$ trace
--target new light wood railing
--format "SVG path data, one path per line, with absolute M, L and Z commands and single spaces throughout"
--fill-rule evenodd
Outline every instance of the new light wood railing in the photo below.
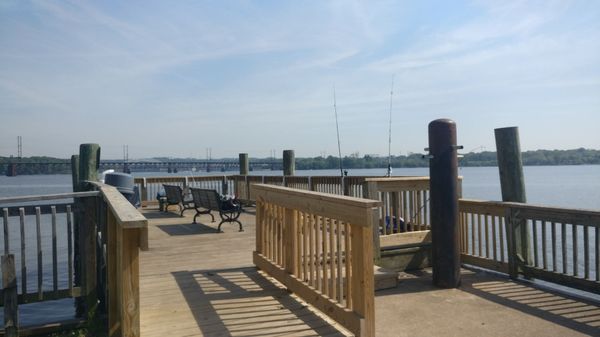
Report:
M 261 269 L 275 278 L 296 294 L 339 323 L 357 336 L 374 336 L 374 294 L 372 232 L 374 222 L 378 221 L 378 201 L 354 198 L 266 185 L 252 185 L 257 204 L 256 227 L 256 250 L 254 254 L 254 263 Z
M 100 192 L 101 200 L 100 211 L 95 218 L 97 219 L 97 231 L 101 233 L 100 238 L 104 247 L 106 266 L 104 277 L 100 277 L 100 286 L 96 289 L 106 292 L 106 308 L 109 323 L 108 330 L 108 336 L 140 336 L 139 261 L 139 250 L 148 248 L 147 235 L 147 220 L 115 187 L 97 183 L 92 183 Z M 84 267 L 84 274 L 94 275 L 94 271 Z M 86 207 L 86 212 L 90 210 L 90 207 Z
M 460 215 L 462 262 L 515 275 L 517 274 L 600 294 L 600 212 L 596 211 L 539 206 L 518 203 L 480 201 L 460 199 Z M 513 229 L 515 223 L 524 223 L 526 227 L 524 240 L 517 239 L 518 234 Z M 519 251 L 526 251 L 525 257 L 517 253 L 517 244 L 524 245 Z

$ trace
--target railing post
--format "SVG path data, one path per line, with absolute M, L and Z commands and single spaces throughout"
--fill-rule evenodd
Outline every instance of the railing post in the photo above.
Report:
M 140 193 L 140 201 L 141 205 L 145 207 L 147 204 L 148 199 L 147 192 L 147 182 L 146 177 L 143 177 L 142 180 L 141 188 Z
M 228 183 L 227 176 L 223 176 L 222 179 L 221 186 L 221 190 L 223 195 L 227 195 L 229 191 L 228 190 Z
M 519 138 L 518 127 L 495 128 L 495 135 L 497 151 L 497 156 L 502 195 L 502 200 L 508 202 L 515 202 L 526 203 L 526 198 L 525 187 Z M 516 214 L 512 214 L 511 217 L 506 219 L 507 223 L 512 220 L 511 226 L 506 227 L 511 229 L 515 232 L 511 234 L 514 240 L 513 251 L 515 255 L 509 268 L 511 278 L 516 278 L 522 270 L 518 265 L 523 264 L 527 265 L 532 259 L 531 253 L 528 246 L 529 238 L 526 222 L 517 218 Z
M 368 337 L 375 335 L 374 294 L 374 281 L 372 247 L 373 240 L 371 235 L 373 224 L 366 226 L 352 226 L 351 233 L 351 258 L 354 268 L 351 275 L 352 281 L 352 303 L 355 312 L 363 317 L 363 324 L 360 329 L 361 333 L 360 336 Z
M 430 177 L 430 197 L 431 221 L 433 282 L 436 286 L 444 288 L 457 288 L 460 284 L 460 250 L 458 221 L 459 217 L 458 204 L 458 171 L 456 125 L 454 121 L 447 119 L 433 120 L 429 125 Z
M 377 265 L 379 264 L 381 259 L 380 238 L 380 219 L 379 208 L 373 208 L 372 230 L 373 240 L 373 254 L 374 264 Z M 363 187 L 364 198 L 366 199 L 379 200 L 377 190 L 377 182 L 364 181 L 362 185 Z
M 79 198 L 75 198 L 74 202 L 73 227 L 73 248 L 74 254 L 73 258 L 74 274 L 73 285 L 77 287 L 82 285 L 81 251 L 80 250 L 80 226 L 82 223 L 83 207 L 83 203 Z M 72 186 L 73 192 L 81 192 L 79 174 L 79 155 L 71 155 Z M 75 298 L 75 317 L 82 317 L 85 311 L 82 297 Z
M 293 275 L 298 275 L 298 263 L 297 265 L 298 257 L 298 236 L 297 211 L 294 209 L 285 208 L 284 225 L 284 238 L 285 260 L 285 270 L 289 273 Z
M 14 256 L 12 253 L 7 255 L 3 255 L 1 259 L 2 267 L 2 279 L 4 304 L 4 335 L 7 337 L 18 337 L 18 306 L 17 283 Z
M 263 249 L 263 231 L 262 222 L 264 215 L 264 203 L 260 200 L 256 200 L 256 224 L 255 228 L 256 250 L 258 254 L 264 254 Z

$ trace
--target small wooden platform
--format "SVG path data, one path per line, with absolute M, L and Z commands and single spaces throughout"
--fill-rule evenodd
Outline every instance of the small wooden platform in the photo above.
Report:
M 149 220 L 149 251 L 140 253 L 140 281 L 141 333 L 143 337 L 159 336 L 348 336 L 337 325 L 309 307 L 301 300 L 289 293 L 272 279 L 257 270 L 252 263 L 252 253 L 255 243 L 255 217 L 251 214 L 243 214 L 241 218 L 245 231 L 239 233 L 237 224 L 225 224 L 221 227 L 224 233 L 215 233 L 217 222 L 212 223 L 207 215 L 200 216 L 197 224 L 192 224 L 192 212 L 187 212 L 186 217 L 180 217 L 174 213 L 161 213 L 156 210 L 148 210 L 143 213 Z

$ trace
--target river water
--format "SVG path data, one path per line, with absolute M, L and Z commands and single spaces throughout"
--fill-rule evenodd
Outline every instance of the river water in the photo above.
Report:
M 524 168 L 527 199 L 528 203 L 562 207 L 596 209 L 600 209 L 600 165 L 582 165 L 580 166 L 529 166 Z M 33 175 L 12 177 L 0 176 L 0 197 L 46 194 L 68 192 L 72 191 L 70 175 Z M 459 169 L 459 173 L 463 178 L 463 198 L 490 200 L 501 200 L 501 196 L 498 169 L 494 167 L 465 167 Z M 235 172 L 180 172 L 176 174 L 170 174 L 163 172 L 133 172 L 134 176 L 144 177 L 157 176 L 179 176 L 235 174 Z M 403 168 L 394 170 L 393 174 L 397 176 L 414 175 L 429 175 L 428 168 Z M 350 176 L 381 176 L 385 173 L 385 169 L 356 169 L 348 171 Z M 312 175 L 324 175 L 335 176 L 339 174 L 339 170 L 298 170 L 295 174 L 299 176 Z M 281 175 L 282 171 L 253 171 L 252 175 Z
M 524 168 L 527 200 L 530 204 L 600 210 L 600 165 L 583 165 L 581 166 L 532 166 Z M 33 175 L 10 177 L 0 176 L 0 197 L 49 194 L 71 192 L 71 175 Z M 501 200 L 501 195 L 498 171 L 497 167 L 465 167 L 459 169 L 459 175 L 463 176 L 463 198 L 487 200 Z M 63 300 L 19 306 L 21 324 L 28 324 L 52 321 L 72 317 L 73 313 L 72 299 Z M 169 174 L 165 172 L 133 172 L 134 176 L 144 177 L 157 176 L 190 176 L 236 174 L 236 172 L 180 172 L 176 174 Z M 394 170 L 393 175 L 400 176 L 429 175 L 428 168 L 403 168 Z M 297 170 L 296 176 L 337 176 L 340 170 Z M 355 169 L 348 172 L 349 176 L 381 176 L 385 174 L 386 169 Z M 27 229 L 28 247 L 35 247 L 35 223 L 29 223 Z M 30 252 L 26 262 L 29 269 L 28 274 L 35 272 L 37 260 L 34 252 Z M 11 222 L 10 237 L 19 240 L 18 224 Z M 59 244 L 59 264 L 65 265 L 66 248 Z M 281 175 L 282 171 L 253 171 L 251 175 Z M 28 276 L 28 289 L 36 289 L 36 274 Z M 58 222 L 58 236 L 66 237 L 63 220 Z M 44 272 L 44 283 L 47 290 L 51 283 L 51 275 Z M 44 257 L 44 270 L 50 271 L 51 262 L 50 257 Z M 66 284 L 64 267 L 60 272 L 59 282 Z M 19 242 L 15 242 L 10 248 L 18 255 Z M 47 242 L 42 249 L 49 249 Z M 47 238 L 48 232 L 44 231 L 43 236 Z M 1 251 L 4 244 L 0 241 Z M 17 257 L 17 269 L 20 263 Z

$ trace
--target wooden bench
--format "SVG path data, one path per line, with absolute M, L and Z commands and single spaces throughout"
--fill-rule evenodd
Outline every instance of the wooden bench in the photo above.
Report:
M 180 216 L 183 216 L 183 211 L 190 209 L 194 209 L 193 200 L 185 198 L 182 188 L 180 186 L 163 184 L 163 187 L 165 191 L 166 197 L 166 204 L 163 211 L 167 212 L 170 205 L 178 205 L 180 210 Z
M 239 232 L 243 231 L 243 227 L 241 222 L 238 219 L 242 211 L 241 205 L 239 201 L 234 199 L 232 200 L 223 200 L 216 190 L 196 188 L 190 188 L 196 213 L 193 223 L 196 223 L 196 218 L 202 214 L 210 214 L 213 222 L 215 221 L 212 211 L 218 211 L 221 220 L 216 231 L 221 232 L 221 225 L 226 222 L 231 223 L 235 222 L 239 224 Z

